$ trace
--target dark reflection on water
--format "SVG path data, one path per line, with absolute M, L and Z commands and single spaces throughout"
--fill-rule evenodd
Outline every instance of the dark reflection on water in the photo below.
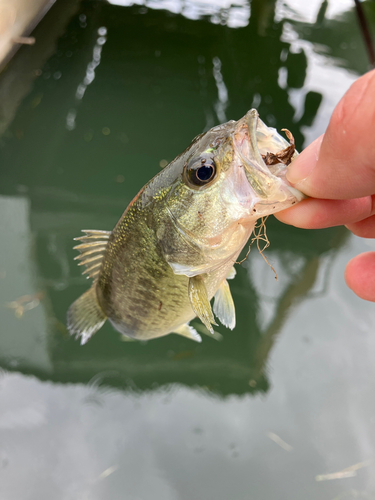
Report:
M 70 2 L 64 19 L 59 2 L 36 30 L 36 39 L 48 40 L 50 53 L 37 44 L 20 51 L 0 80 L 0 94 L 11 96 L 0 123 L 0 206 L 4 239 L 0 247 L 0 301 L 8 306 L 1 311 L 3 332 L 0 342 L 0 368 L 14 373 L 15 387 L 36 386 L 30 377 L 20 382 L 17 373 L 34 376 L 42 381 L 47 400 L 61 403 L 68 421 L 75 410 L 86 416 L 86 407 L 112 408 L 107 417 L 121 420 L 120 410 L 132 413 L 133 399 L 120 399 L 124 392 L 151 407 L 155 402 L 160 421 L 169 422 L 168 412 L 159 408 L 159 401 L 180 401 L 173 406 L 183 425 L 198 428 L 191 414 L 179 415 L 177 405 L 191 397 L 203 419 L 211 406 L 235 416 L 233 395 L 244 396 L 237 401 L 242 423 L 247 421 L 246 395 L 267 394 L 273 403 L 263 409 L 256 397 L 250 398 L 259 422 L 287 427 L 301 414 L 300 430 L 289 428 L 290 438 L 303 448 L 307 434 L 315 432 L 321 440 L 330 431 L 325 426 L 319 435 L 313 415 L 316 408 L 333 419 L 342 417 L 319 400 L 321 387 L 307 384 L 302 398 L 294 398 L 303 369 L 297 360 L 318 349 L 310 375 L 318 385 L 321 373 L 333 393 L 347 383 L 338 352 L 355 351 L 350 341 L 353 331 L 368 332 L 372 320 L 367 308 L 342 287 L 343 263 L 358 248 L 344 228 L 335 228 L 319 231 L 301 231 L 270 220 L 267 231 L 272 244 L 266 255 L 277 268 L 279 283 L 253 249 L 231 285 L 237 313 L 237 328 L 232 332 L 218 326 L 221 341 L 204 336 L 200 345 L 174 335 L 146 343 L 123 341 L 107 323 L 84 348 L 67 335 L 65 317 L 68 305 L 88 287 L 74 261 L 73 239 L 84 228 L 111 229 L 135 193 L 158 171 L 160 164 L 181 152 L 195 135 L 224 120 L 238 118 L 254 105 L 269 125 L 292 130 L 299 150 L 308 136 L 321 134 L 328 121 L 328 112 L 340 97 L 332 86 L 336 81 L 344 91 L 355 78 L 351 72 L 361 73 L 368 68 L 352 9 L 336 18 L 326 18 L 327 1 L 319 4 L 315 23 L 302 22 L 292 11 L 276 22 L 278 5 L 275 1 L 253 0 L 248 25 L 236 28 L 210 22 L 211 15 L 197 21 L 163 10 L 146 9 L 142 6 L 119 7 L 101 1 Z M 311 490 L 305 498 L 322 498 L 309 481 L 327 466 L 311 442 L 300 465 L 296 491 Z M 283 475 L 296 465 L 292 458 L 287 469 L 275 474 L 275 490 L 258 486 L 256 498 L 294 498 Z M 260 464 L 252 462 L 255 475 L 268 485 L 269 461 L 276 460 L 273 452 L 260 453 Z M 169 451 L 158 449 L 171 468 L 171 457 L 176 450 L 171 443 Z M 226 443 L 229 459 L 238 455 L 238 443 Z M 248 473 L 244 463 L 235 481 L 247 484 Z M 273 393 L 278 397 L 281 383 L 288 403 L 272 400 Z M 250 445 L 251 424 L 243 424 L 244 439 Z M 197 484 L 206 484 L 206 499 L 213 476 L 207 471 L 207 483 L 201 477 Z M 334 461 L 326 463 L 335 471 L 351 464 Z M 316 335 L 327 349 L 309 348 Z M 363 2 L 371 21 L 374 3 Z M 340 330 L 345 346 L 330 337 Z M 353 452 L 353 463 L 368 458 Z M 315 465 L 311 477 L 307 475 L 310 458 Z M 326 489 L 328 499 L 342 490 Z M 222 491 L 218 487 L 215 498 L 229 498 Z M 193 493 L 169 498 L 199 498 Z M 179 490 L 189 491 L 183 477 Z M 214 450 L 214 437 L 204 445 Z M 62 23 L 53 37 L 56 18 Z M 202 440 L 192 447 L 200 452 Z M 287 367 L 299 365 L 290 375 Z M 44 423 L 42 416 L 29 421 Z M 52 412 L 52 426 L 59 418 Z M 28 60 L 28 75 L 22 74 Z M 68 432 L 83 432 L 78 426 Z M 269 420 L 269 414 L 283 414 Z M 233 498 L 254 498 L 241 494 Z M 178 436 L 177 426 L 170 432 Z M 337 371 L 329 371 L 338 362 Z
M 138 6 L 123 8 L 92 1 L 84 2 L 57 43 L 56 52 L 45 64 L 32 90 L 18 110 L 17 116 L 5 135 L 2 155 L 6 164 L 10 164 L 3 187 L 4 194 L 14 194 L 21 183 L 30 200 L 31 222 L 40 287 L 46 290 L 52 314 L 58 322 L 58 328 L 48 327 L 54 336 L 49 340 L 55 380 L 88 381 L 99 370 L 119 370 L 119 378 L 111 377 L 111 384 L 126 388 L 129 380 L 140 389 L 173 382 L 202 386 L 221 394 L 266 391 L 270 385 L 265 369 L 269 351 L 290 307 L 304 296 L 312 285 L 319 263 L 319 255 L 340 245 L 331 241 L 337 231 L 305 233 L 297 245 L 290 245 L 296 231 L 274 224 L 271 252 L 282 252 L 286 242 L 296 255 L 303 255 L 305 262 L 301 271 L 277 299 L 273 320 L 264 332 L 257 323 L 256 314 L 259 297 L 241 270 L 233 286 L 238 316 L 236 332 L 223 331 L 225 340 L 217 342 L 207 338 L 200 346 L 173 336 L 143 345 L 139 343 L 119 344 L 118 336 L 108 325 L 83 350 L 63 333 L 66 310 L 73 298 L 79 294 L 85 285 L 73 260 L 72 239 L 84 227 L 110 229 L 135 192 L 156 172 L 161 158 L 170 159 L 184 148 L 195 134 L 225 119 L 238 117 L 255 103 L 262 117 L 271 124 L 292 129 L 298 145 L 303 141 L 300 125 L 293 120 L 294 109 L 288 100 L 288 89 L 303 87 L 307 67 L 305 52 L 291 53 L 289 44 L 282 41 L 283 22 L 273 22 L 275 3 L 253 2 L 251 20 L 246 28 L 235 30 L 203 21 L 193 21 L 158 10 L 149 10 L 145 16 Z M 319 107 L 321 96 L 312 97 L 310 92 L 306 97 L 306 108 L 300 123 L 311 123 Z M 288 72 L 287 85 L 283 88 L 277 85 L 278 74 L 282 65 Z
M 145 11 L 136 6 L 125 9 L 93 1 L 83 3 L 57 42 L 55 54 L 40 68 L 33 70 L 38 77 L 31 91 L 22 103 L 13 122 L 3 135 L 1 152 L 3 168 L 2 193 L 11 196 L 27 195 L 30 205 L 30 223 L 34 242 L 39 286 L 46 290 L 52 316 L 56 318 L 58 329 L 49 324 L 49 330 L 54 332 L 52 352 L 54 372 L 64 379 L 68 370 L 68 379 L 87 380 L 96 372 L 98 363 L 107 369 L 126 365 L 129 377 L 139 379 L 139 387 L 148 387 L 152 382 L 147 377 L 159 369 L 158 383 L 177 381 L 189 384 L 202 384 L 220 393 L 268 390 L 268 381 L 263 370 L 270 347 L 291 305 L 302 298 L 313 284 L 321 253 L 340 247 L 340 230 L 301 233 L 275 224 L 271 253 L 289 250 L 305 259 L 301 277 L 300 272 L 277 300 L 274 317 L 267 331 L 262 331 L 256 321 L 257 294 L 241 271 L 234 285 L 239 320 L 235 334 L 225 333 L 225 342 L 206 342 L 200 347 L 178 338 L 169 337 L 150 344 L 118 345 L 118 337 L 108 325 L 85 349 L 77 349 L 77 344 L 62 335 L 66 308 L 82 289 L 83 280 L 73 262 L 72 239 L 84 227 L 110 229 L 135 192 L 156 172 L 161 159 L 171 160 L 196 133 L 230 117 L 237 118 L 254 104 L 268 124 L 292 129 L 298 146 L 303 142 L 301 127 L 311 125 L 320 106 L 322 95 L 316 92 L 308 92 L 305 97 L 304 111 L 298 122 L 294 121 L 295 110 L 289 101 L 289 90 L 303 87 L 308 64 L 304 50 L 295 53 L 282 38 L 284 21 L 274 22 L 276 2 L 253 2 L 249 26 L 235 30 L 203 21 L 193 21 L 158 10 Z M 281 68 L 287 73 L 286 85 L 277 85 Z M 181 364 L 175 351 L 185 350 L 190 354 Z M 317 21 L 318 26 L 325 25 L 323 2 Z M 306 24 L 294 22 L 302 32 Z M 19 59 L 27 57 L 21 52 Z
M 317 53 L 334 58 L 335 64 L 356 72 L 362 74 L 372 69 L 367 52 L 364 48 L 363 34 L 357 20 L 356 12 L 354 8 L 346 11 L 336 18 L 326 20 L 325 15 L 329 2 L 323 1 L 315 23 L 313 24 L 291 20 L 294 28 L 301 38 L 310 42 L 314 43 L 315 49 Z M 374 2 L 369 1 L 361 2 L 365 16 L 369 24 L 371 32 L 374 33 L 375 17 L 375 9 Z

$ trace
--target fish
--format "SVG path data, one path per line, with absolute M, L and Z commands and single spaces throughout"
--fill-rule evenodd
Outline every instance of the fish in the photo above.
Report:
M 76 258 L 85 269 L 84 274 L 93 279 L 92 286 L 71 305 L 67 314 L 67 325 L 69 332 L 85 344 L 108 320 L 118 332 L 133 339 L 148 340 L 174 333 L 198 342 L 203 339 L 189 322 L 197 316 L 210 333 L 214 333 L 213 326 L 217 325 L 216 319 L 229 329 L 234 329 L 236 322 L 235 308 L 228 281 L 236 275 L 234 266 L 241 251 L 249 239 L 259 219 L 287 208 L 299 202 L 305 196 L 289 184 L 285 177 L 287 165 L 298 155 L 292 139 L 290 144 L 273 128 L 265 126 L 256 109 L 251 109 L 240 119 L 219 125 L 196 137 L 187 149 L 179 155 L 145 185 L 130 203 L 112 231 L 94 230 L 83 230 L 84 235 L 76 238 L 81 243 L 73 247 L 80 252 Z

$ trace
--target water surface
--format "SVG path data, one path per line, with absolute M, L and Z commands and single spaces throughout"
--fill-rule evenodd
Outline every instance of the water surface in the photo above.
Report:
M 108 323 L 83 348 L 66 332 L 65 315 L 70 303 L 88 287 L 74 260 L 73 239 L 84 228 L 111 230 L 136 192 L 168 161 L 185 149 L 195 135 L 227 119 L 238 119 L 254 105 L 268 125 L 292 130 L 299 150 L 324 131 L 333 108 L 353 81 L 370 68 L 351 1 L 282 1 L 199 2 L 157 1 L 147 2 L 72 0 L 57 2 L 35 31 L 36 45 L 22 48 L 0 78 L 1 113 L 0 118 L 0 305 L 0 499 L 30 499 L 223 500 L 266 500 L 375 498 L 375 317 L 373 305 L 357 298 L 345 286 L 343 273 L 346 262 L 358 252 L 374 248 L 373 242 L 353 237 L 343 227 L 311 232 L 288 227 L 272 218 L 267 225 L 271 246 L 266 255 L 277 270 L 279 282 L 255 249 L 241 266 L 231 286 L 237 312 L 237 327 L 233 332 L 219 326 L 220 341 L 204 336 L 202 345 L 174 335 L 146 343 L 124 342 Z M 362 2 L 371 28 L 375 32 L 375 3 Z M 326 476 L 360 464 L 338 476 Z

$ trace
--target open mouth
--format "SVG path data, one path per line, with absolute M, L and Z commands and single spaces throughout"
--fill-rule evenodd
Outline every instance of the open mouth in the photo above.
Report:
M 234 136 L 234 145 L 249 183 L 261 203 L 267 202 L 282 204 L 280 210 L 301 200 L 304 196 L 298 190 L 289 185 L 285 177 L 286 167 L 298 154 L 295 150 L 293 136 L 287 131 L 291 140 L 290 144 L 282 137 L 278 133 L 275 129 L 267 127 L 259 118 L 258 110 L 252 109 L 238 122 Z

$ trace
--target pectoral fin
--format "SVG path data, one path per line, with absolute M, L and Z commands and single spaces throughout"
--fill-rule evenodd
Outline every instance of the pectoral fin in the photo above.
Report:
M 235 308 L 233 300 L 228 282 L 224 280 L 217 291 L 214 298 L 214 305 L 213 310 L 215 314 L 218 318 L 222 324 L 231 329 L 235 328 L 236 321 L 235 312 Z
M 202 342 L 202 338 L 194 328 L 188 324 L 185 324 L 180 327 L 176 329 L 173 333 L 175 333 L 188 338 L 197 342 Z
M 216 325 L 216 323 L 212 311 L 210 303 L 208 299 L 207 292 L 203 279 L 199 276 L 194 276 L 189 279 L 189 284 L 188 289 L 189 297 L 192 309 L 206 327 L 211 333 L 215 333 L 211 325 L 212 324 Z

